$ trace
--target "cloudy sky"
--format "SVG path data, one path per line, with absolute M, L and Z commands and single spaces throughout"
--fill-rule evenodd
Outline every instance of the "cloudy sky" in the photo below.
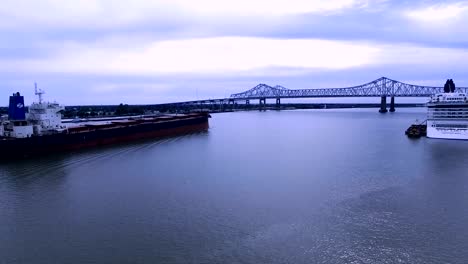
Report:
M 55 99 L 64 104 L 115 104 L 120 103 L 141 104 L 225 97 L 251 88 L 259 83 L 278 84 L 292 89 L 338 87 L 358 85 L 384 76 L 409 83 L 442 86 L 446 78 L 453 78 L 458 86 L 468 86 L 468 1 L 441 1 L 419 0 L 409 1 L 369 0 L 174 0 L 2 0 L 0 7 L 0 98 L 7 104 L 9 94 L 18 91 L 28 96 L 27 102 L 32 101 L 34 82 L 47 91 L 47 99 Z

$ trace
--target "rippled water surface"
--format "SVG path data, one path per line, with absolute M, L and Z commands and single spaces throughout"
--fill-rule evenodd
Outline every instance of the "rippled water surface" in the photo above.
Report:
M 358 110 L 338 110 L 245 112 L 214 114 L 208 132 L 166 139 L 0 164 L 0 263 L 468 263 L 468 142 L 424 139 L 410 140 L 404 136 L 404 130 L 416 119 L 424 120 L 424 109 L 398 109 L 396 113 L 378 114 L 376 109 Z

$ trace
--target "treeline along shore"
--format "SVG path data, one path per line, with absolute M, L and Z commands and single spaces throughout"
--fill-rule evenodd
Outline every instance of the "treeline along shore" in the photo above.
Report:
M 260 104 L 205 104 L 201 105 L 191 104 L 165 104 L 143 105 L 130 105 L 126 104 L 112 105 L 97 105 L 75 106 L 66 106 L 64 112 L 62 113 L 64 118 L 78 118 L 111 116 L 122 116 L 139 115 L 165 113 L 183 113 L 204 111 L 213 113 L 224 112 L 258 110 L 282 110 L 305 109 L 326 109 L 349 108 L 379 108 L 381 104 L 357 103 L 285 103 L 280 105 L 272 104 L 258 105 Z M 407 103 L 405 104 L 395 104 L 395 108 L 418 107 L 424 107 L 426 104 Z M 0 107 L 0 114 L 4 115 L 8 113 L 8 107 Z

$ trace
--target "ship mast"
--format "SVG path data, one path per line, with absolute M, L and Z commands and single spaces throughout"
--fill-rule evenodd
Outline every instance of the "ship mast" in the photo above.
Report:
M 39 101 L 40 105 L 43 101 L 42 95 L 46 93 L 41 89 L 38 89 L 37 87 L 37 83 L 35 83 L 35 95 L 37 95 L 39 99 Z

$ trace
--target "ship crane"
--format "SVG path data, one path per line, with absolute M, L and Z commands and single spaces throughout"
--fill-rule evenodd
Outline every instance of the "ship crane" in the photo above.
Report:
M 43 100 L 42 95 L 45 94 L 45 91 L 41 90 L 43 89 L 38 89 L 37 87 L 37 83 L 35 83 L 35 95 L 37 95 L 39 99 L 39 104 L 42 104 Z

